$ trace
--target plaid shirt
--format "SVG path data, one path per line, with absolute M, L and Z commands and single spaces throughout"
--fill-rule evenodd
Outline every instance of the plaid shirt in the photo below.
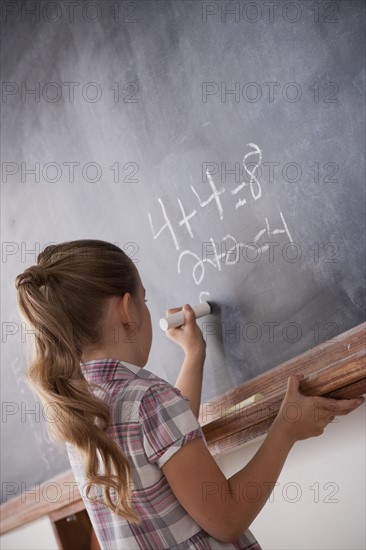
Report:
M 189 441 L 200 436 L 207 446 L 203 431 L 190 407 L 188 398 L 182 396 L 180 390 L 154 374 L 138 366 L 112 359 L 104 359 L 80 363 L 82 372 L 87 381 L 95 383 L 102 389 L 93 389 L 95 395 L 108 404 L 112 419 L 106 433 L 121 447 L 131 466 L 132 505 L 142 518 L 141 525 L 134 524 L 115 514 L 106 506 L 90 502 L 85 495 L 86 482 L 83 472 L 83 460 L 74 445 L 66 443 L 66 448 L 75 478 L 100 545 L 103 550 L 116 549 L 131 550 L 194 549 L 205 550 L 242 549 L 261 550 L 259 545 L 249 529 L 234 544 L 224 543 L 212 537 L 192 519 L 176 498 L 161 468 L 170 457 Z M 100 486 L 94 486 L 89 496 L 101 498 L 102 494 Z

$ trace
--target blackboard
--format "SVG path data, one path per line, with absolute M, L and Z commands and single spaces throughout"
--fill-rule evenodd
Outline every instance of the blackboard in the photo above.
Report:
M 65 3 L 67 2 L 2 2 L 3 49 L 2 118 L 8 137 L 2 148 L 3 239 L 2 266 L 3 313 L 2 397 L 3 401 L 2 446 L 2 502 L 69 468 L 68 457 L 49 441 L 38 401 L 23 380 L 29 356 L 29 336 L 16 311 L 13 281 L 47 244 L 92 237 L 116 243 L 134 259 L 144 284 L 153 323 L 153 344 L 147 369 L 175 384 L 184 354 L 159 328 L 158 321 L 168 308 L 205 299 L 214 303 L 213 315 L 198 320 L 208 344 L 202 392 L 202 403 L 364 321 L 364 170 L 365 6 L 363 2 L 242 2 L 150 1 Z

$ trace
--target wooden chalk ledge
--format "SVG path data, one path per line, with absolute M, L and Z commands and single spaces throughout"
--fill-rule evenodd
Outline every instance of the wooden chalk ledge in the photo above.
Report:
M 210 452 L 215 455 L 229 451 L 266 433 L 278 412 L 286 390 L 288 377 L 292 374 L 302 373 L 304 377 L 300 384 L 300 390 L 306 395 L 318 395 L 335 398 L 353 398 L 366 393 L 366 323 L 363 323 L 264 373 L 206 403 L 201 403 L 199 418 Z M 234 406 L 259 393 L 264 397 L 242 408 Z

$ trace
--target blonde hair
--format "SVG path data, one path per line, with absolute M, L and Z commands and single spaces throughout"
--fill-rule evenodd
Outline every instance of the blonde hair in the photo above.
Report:
M 84 458 L 84 475 L 87 481 L 86 494 L 88 498 L 93 484 L 103 485 L 103 500 L 89 499 L 95 502 L 104 504 L 115 513 L 134 523 L 140 523 L 140 517 L 129 504 L 131 472 L 128 460 L 120 448 L 106 433 L 110 421 L 109 406 L 94 395 L 92 389 L 96 384 L 88 383 L 82 373 L 80 366 L 83 346 L 100 341 L 101 326 L 97 320 L 104 321 L 106 298 L 129 292 L 135 298 L 137 291 L 137 271 L 132 261 L 119 247 L 101 240 L 76 240 L 46 247 L 37 257 L 37 264 L 30 267 L 16 277 L 17 304 L 21 314 L 34 330 L 35 355 L 27 371 L 27 383 L 35 390 L 44 405 L 50 405 L 47 413 L 48 419 L 52 415 L 55 421 L 47 422 L 47 431 L 52 440 L 68 442 L 76 446 Z M 104 464 L 105 475 L 97 475 L 98 467 L 98 451 Z M 114 505 L 110 491 L 117 493 L 117 500 Z

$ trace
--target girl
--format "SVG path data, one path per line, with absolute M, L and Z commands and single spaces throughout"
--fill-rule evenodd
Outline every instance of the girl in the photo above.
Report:
M 17 276 L 18 306 L 22 315 L 33 326 L 35 335 L 35 356 L 28 372 L 29 381 L 44 404 L 48 403 L 49 434 L 56 441 L 64 441 L 76 480 L 101 548 L 130 550 L 195 549 L 261 549 L 249 527 L 269 497 L 268 483 L 275 484 L 290 450 L 296 441 L 319 435 L 333 418 L 329 413 L 346 414 L 355 409 L 363 400 L 339 400 L 304 396 L 298 391 L 300 377 L 289 376 L 286 394 L 279 412 L 258 452 L 244 468 L 227 480 L 209 452 L 198 419 L 206 344 L 189 305 L 184 306 L 185 325 L 167 330 L 167 335 L 183 349 L 185 358 L 175 386 L 145 369 L 152 341 L 152 328 L 143 285 L 134 263 L 119 247 L 100 240 L 77 240 L 47 247 L 37 258 L 37 263 Z M 296 402 L 303 412 L 297 421 L 288 422 L 282 412 L 288 402 Z M 244 500 L 240 486 L 249 482 L 257 484 L 259 497 L 253 502 Z M 314 406 L 318 407 L 319 413 L 314 420 Z

